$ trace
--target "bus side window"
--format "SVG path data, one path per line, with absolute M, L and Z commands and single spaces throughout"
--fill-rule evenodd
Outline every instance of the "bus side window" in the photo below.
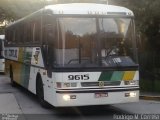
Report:
M 23 40 L 24 28 L 24 24 L 21 24 L 19 27 L 19 44 L 23 44 Z
M 31 25 L 28 21 L 26 24 L 25 22 L 24 29 L 24 35 L 23 39 L 24 43 L 30 43 L 31 41 Z
M 5 43 L 4 41 L 5 45 L 8 45 L 9 43 L 8 39 L 9 41 L 9 30 L 6 29 L 5 32 Z
M 45 20 L 44 18 L 43 27 L 43 42 L 46 43 L 51 43 L 52 45 L 54 38 L 55 40 L 55 35 L 56 29 L 55 31 L 56 27 L 56 23 L 55 19 L 52 15 L 48 14 L 44 16 Z
M 25 22 L 23 29 L 24 33 L 23 38 L 24 43 L 26 43 L 27 35 L 27 28 L 26 30 L 27 26 Z
M 36 25 L 33 20 L 30 24 L 31 26 L 31 42 L 34 43 L 35 39 L 35 29 Z
M 29 22 L 27 25 L 27 43 L 30 43 L 32 41 L 31 38 L 31 24 Z
M 12 28 L 11 35 L 11 44 L 13 44 L 15 40 L 15 32 Z
M 19 26 L 17 26 L 17 28 L 15 30 L 15 43 L 19 43 L 20 39 L 19 36 L 20 38 Z
M 37 20 L 35 20 L 34 23 L 34 28 L 32 28 L 36 31 L 32 31 L 35 33 L 33 33 L 34 37 L 33 43 L 38 43 L 38 41 L 42 41 L 40 39 L 41 37 L 39 33 L 40 33 L 41 29 L 41 21 Z

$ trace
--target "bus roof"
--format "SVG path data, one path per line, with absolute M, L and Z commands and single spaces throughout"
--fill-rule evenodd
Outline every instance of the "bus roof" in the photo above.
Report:
M 59 4 L 46 6 L 45 9 L 48 9 L 52 11 L 54 15 L 55 14 L 76 14 L 74 15 L 78 14 L 82 15 L 82 14 L 84 15 L 89 14 L 94 15 L 94 14 L 98 15 L 96 14 L 103 15 L 121 15 L 134 16 L 133 12 L 130 10 L 124 7 L 117 6 L 111 5 L 102 4 L 90 3 L 71 3 L 69 4 Z
M 52 12 L 52 14 L 61 15 L 103 15 L 108 16 L 106 15 L 120 16 L 133 17 L 134 15 L 132 11 L 124 7 L 111 5 L 102 4 L 92 3 L 69 3 L 67 4 L 58 4 L 45 6 L 44 8 L 37 11 L 29 15 L 14 22 L 8 25 L 6 29 L 9 27 L 10 27 L 24 20 L 32 18 L 32 16 L 34 16 L 40 13 L 41 14 L 44 9 L 44 11 L 48 11 L 48 10 Z

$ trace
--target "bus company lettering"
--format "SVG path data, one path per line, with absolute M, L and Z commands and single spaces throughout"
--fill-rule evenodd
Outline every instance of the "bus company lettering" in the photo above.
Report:
M 18 54 L 18 50 L 16 49 L 9 49 L 9 55 L 8 53 L 9 57 L 12 57 L 17 58 Z

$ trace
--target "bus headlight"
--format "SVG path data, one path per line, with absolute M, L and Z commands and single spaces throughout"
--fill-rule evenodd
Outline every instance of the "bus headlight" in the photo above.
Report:
M 130 93 L 125 93 L 125 97 L 136 97 L 136 92 L 128 92 Z
M 70 96 L 66 94 L 67 95 L 63 95 L 63 99 L 66 101 L 69 101 L 70 100 Z
M 130 92 L 130 97 L 136 97 L 136 92 Z
M 64 96 L 63 94 L 63 100 L 66 101 L 73 100 L 77 99 L 77 96 L 75 95 L 69 95 L 65 94 Z

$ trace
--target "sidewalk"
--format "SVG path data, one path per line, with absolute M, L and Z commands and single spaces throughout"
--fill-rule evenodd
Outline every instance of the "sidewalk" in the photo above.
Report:
M 0 75 L 0 114 L 8 114 L 6 113 L 13 114 L 21 114 L 22 112 L 20 107 L 18 103 L 14 94 L 14 92 L 15 92 L 17 91 L 13 88 L 12 88 L 10 84 L 10 80 L 5 77 L 6 76 Z M 1 117 L 0 119 L 1 120 Z
M 157 92 L 140 92 L 140 94 L 139 98 L 145 100 L 151 100 L 160 101 L 160 91 L 159 93 Z
M 5 114 L 9 113 L 10 114 L 22 114 L 22 112 L 16 100 L 15 96 L 11 93 L 4 93 L 2 94 L 1 92 L 0 97 L 0 112 L 1 114 Z

